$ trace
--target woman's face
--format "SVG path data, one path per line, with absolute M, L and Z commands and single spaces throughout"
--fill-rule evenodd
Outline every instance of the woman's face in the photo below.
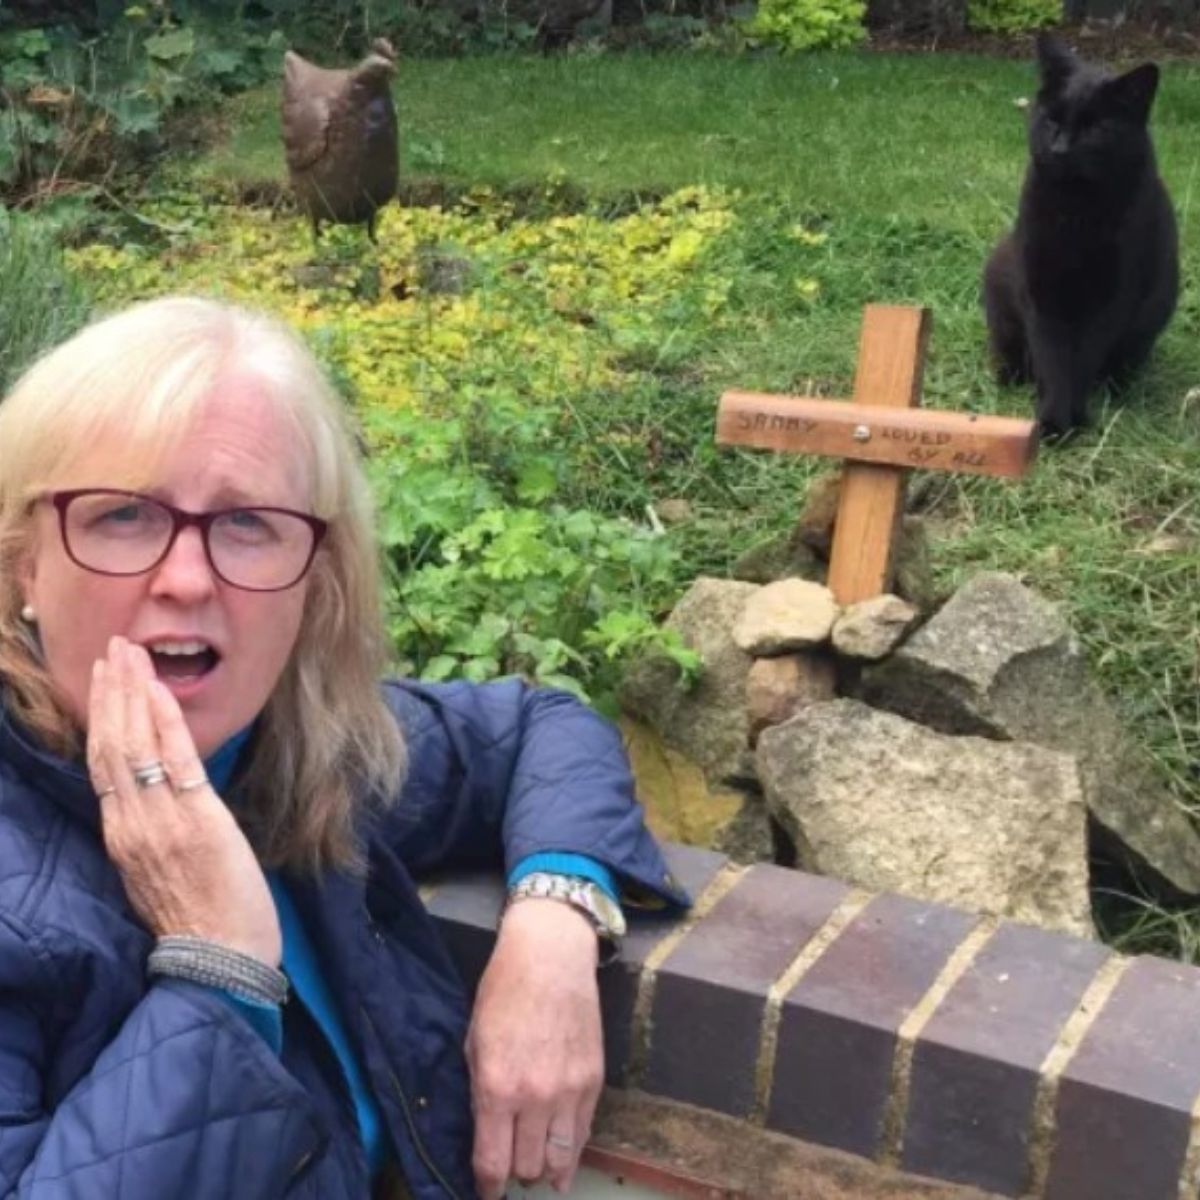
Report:
M 177 697 L 200 755 L 207 756 L 260 712 L 285 667 L 299 634 L 309 575 L 285 591 L 259 593 L 237 589 L 213 574 L 197 527 L 182 529 L 165 560 L 143 575 L 116 577 L 97 574 L 74 564 L 64 549 L 53 504 L 41 503 L 35 509 L 35 541 L 22 575 L 26 603 L 32 605 L 47 666 L 75 718 L 85 726 L 93 662 L 105 656 L 109 638 L 117 634 L 148 648 L 159 676 Z M 238 506 L 268 505 L 310 511 L 308 462 L 295 433 L 256 380 L 235 378 L 215 389 L 192 429 L 165 461 L 157 478 L 137 489 L 192 513 Z M 86 486 L 123 486 L 106 471 L 106 462 L 117 463 L 116 445 L 108 455 L 103 442 L 95 450 Z M 169 654 L 168 650 L 195 650 L 198 642 L 205 648 L 201 655 Z

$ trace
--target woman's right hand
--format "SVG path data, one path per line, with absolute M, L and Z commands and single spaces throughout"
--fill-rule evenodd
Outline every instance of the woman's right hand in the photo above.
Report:
M 95 662 L 90 695 L 87 747 L 88 770 L 99 798 L 106 851 L 120 872 L 131 904 L 153 935 L 193 935 L 217 942 L 277 967 L 282 959 L 282 939 L 276 909 L 259 862 L 230 811 L 210 785 L 176 793 L 170 784 L 204 777 L 204 768 L 176 699 L 157 678 L 146 650 L 116 636 L 110 641 L 107 658 Z M 169 780 L 140 789 L 134 780 L 132 767 L 161 760 Z

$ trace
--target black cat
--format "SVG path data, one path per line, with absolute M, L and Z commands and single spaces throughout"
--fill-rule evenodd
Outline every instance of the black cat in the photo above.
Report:
M 1001 382 L 1035 381 L 1037 393 L 1036 412 L 1044 434 L 1056 435 L 1086 424 L 1088 392 L 1106 380 L 1120 381 L 1143 361 L 1174 311 L 1178 288 L 1178 252 L 1175 216 L 1157 169 L 1147 124 L 1158 81 L 1158 67 L 1148 63 L 1119 76 L 1080 61 L 1071 50 L 1051 35 L 1041 35 L 1037 46 L 1041 85 L 1032 111 L 1029 135 L 1031 159 L 1024 182 L 1015 229 L 997 244 L 984 270 L 984 302 L 993 356 Z

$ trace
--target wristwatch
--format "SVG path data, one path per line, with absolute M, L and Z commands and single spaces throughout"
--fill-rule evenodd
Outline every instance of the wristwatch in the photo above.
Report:
M 583 914 L 592 924 L 607 951 L 603 956 L 604 961 L 609 961 L 619 949 L 619 943 L 626 931 L 626 921 L 620 906 L 602 888 L 592 881 L 581 877 L 550 872 L 534 871 L 524 877 L 509 890 L 507 904 L 511 905 L 524 899 L 551 899 L 567 904 Z

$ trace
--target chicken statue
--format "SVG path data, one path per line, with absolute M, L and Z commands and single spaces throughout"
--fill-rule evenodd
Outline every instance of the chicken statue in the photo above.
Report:
M 390 42 L 382 38 L 373 41 L 369 55 L 351 69 L 325 69 L 309 62 L 292 50 L 285 55 L 282 109 L 283 140 L 290 181 L 300 205 L 312 222 L 314 238 L 319 236 L 321 222 L 366 223 L 369 236 L 374 242 L 376 211 L 395 196 L 398 182 L 397 123 L 390 86 L 396 70 L 396 54 Z

